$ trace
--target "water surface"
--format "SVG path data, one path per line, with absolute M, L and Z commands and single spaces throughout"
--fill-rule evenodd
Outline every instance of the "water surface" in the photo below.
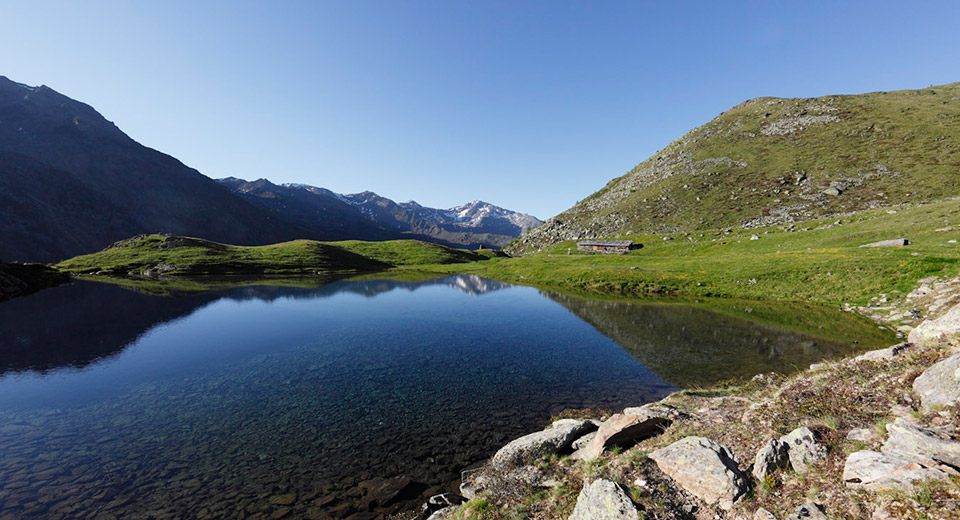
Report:
M 654 400 L 688 383 L 748 374 L 850 352 L 849 345 L 683 307 L 640 307 L 552 294 L 475 277 L 458 276 L 425 282 L 339 281 L 318 288 L 248 287 L 181 297 L 148 296 L 105 284 L 79 283 L 0 303 L 0 516 L 50 518 L 295 517 L 324 514 L 339 517 L 370 509 L 383 513 L 411 507 L 430 494 L 455 489 L 459 471 L 482 460 L 511 439 L 544 426 L 552 415 L 568 408 L 620 408 Z M 393 504 L 371 503 L 370 482 L 404 476 L 412 482 Z

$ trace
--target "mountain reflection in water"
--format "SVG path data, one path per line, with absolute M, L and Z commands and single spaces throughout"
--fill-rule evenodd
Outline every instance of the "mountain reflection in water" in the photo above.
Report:
M 304 287 L 269 286 L 270 281 L 232 281 L 250 285 L 173 297 L 138 293 L 105 283 L 83 282 L 0 303 L 0 518 L 126 518 L 149 511 L 154 518 L 302 517 L 324 515 L 340 519 L 362 511 L 384 516 L 415 508 L 431 494 L 457 490 L 460 471 L 483 460 L 512 439 L 541 428 L 556 414 L 568 408 L 618 409 L 650 402 L 682 387 L 773 370 L 788 370 L 853 349 L 843 341 L 828 341 L 758 322 L 762 311 L 745 318 L 692 307 L 589 300 L 470 276 L 456 276 L 418 281 L 351 279 Z M 360 489 L 383 482 L 382 478 L 411 482 L 404 495 L 386 504 L 375 503 Z M 853 316 L 838 317 L 857 338 L 869 336 Z M 834 316 L 805 309 L 814 319 L 829 322 Z M 140 287 L 144 291 L 164 292 L 178 286 Z
M 765 372 L 793 373 L 821 360 L 848 355 L 867 346 L 806 335 L 780 327 L 768 325 L 691 306 L 615 301 L 601 301 L 544 291 L 544 295 L 559 303 L 600 332 L 613 340 L 638 361 L 667 382 L 684 388 L 709 386 L 722 381 L 747 378 Z M 865 338 L 877 337 L 876 328 L 872 323 L 851 315 L 848 326 L 859 328 Z M 785 312 L 806 312 L 800 306 Z
M 41 373 L 60 368 L 80 368 L 116 355 L 156 325 L 176 320 L 220 299 L 274 301 L 281 298 L 308 299 L 331 297 L 343 293 L 373 297 L 395 290 L 413 291 L 427 287 L 446 286 L 471 295 L 478 295 L 507 288 L 510 284 L 474 276 L 460 275 L 415 282 L 383 279 L 354 281 L 341 280 L 310 288 L 258 285 L 173 297 L 160 297 L 143 294 L 109 284 L 81 281 L 52 290 L 47 290 L 0 304 L 0 376 L 10 372 L 35 371 Z

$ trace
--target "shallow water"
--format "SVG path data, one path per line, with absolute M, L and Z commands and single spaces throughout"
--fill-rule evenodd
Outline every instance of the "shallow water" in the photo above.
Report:
M 599 303 L 468 276 L 458 276 L 425 282 L 339 281 L 318 288 L 250 287 L 175 298 L 143 295 L 105 284 L 79 283 L 0 303 L 0 518 L 73 518 L 298 517 L 325 514 L 340 518 L 364 509 L 384 512 L 413 507 L 427 495 L 456 488 L 459 470 L 481 461 L 511 439 L 544 426 L 552 415 L 568 408 L 619 408 L 651 401 L 693 381 L 698 384 L 740 367 L 743 376 L 850 352 L 851 346 L 683 307 Z M 400 498 L 384 507 L 362 494 L 367 481 L 404 475 L 414 481 Z M 740 356 L 750 363 L 727 362 Z

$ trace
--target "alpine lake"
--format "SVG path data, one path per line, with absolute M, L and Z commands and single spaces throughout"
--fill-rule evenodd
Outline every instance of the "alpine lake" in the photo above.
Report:
M 787 374 L 820 361 L 893 342 L 892 332 L 836 307 L 736 301 L 643 301 L 555 292 L 462 275 L 435 279 L 247 280 L 192 287 L 81 281 L 0 303 L 0 519 L 377 518 L 415 510 L 429 495 L 458 489 L 460 471 L 480 464 L 511 439 L 541 429 L 563 410 L 589 408 L 616 411 L 654 401 L 682 388 L 702 387 L 773 371 Z

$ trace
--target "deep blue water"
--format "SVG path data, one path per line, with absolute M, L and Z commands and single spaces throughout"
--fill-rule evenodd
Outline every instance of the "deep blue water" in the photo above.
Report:
M 676 389 L 677 373 L 655 375 L 622 347 L 577 315 L 588 313 L 595 324 L 609 304 L 587 309 L 536 290 L 473 277 L 461 276 L 426 282 L 341 281 L 313 289 L 253 287 L 176 298 L 145 295 L 86 281 L 0 304 L 0 516 L 50 518 L 128 517 L 133 514 L 156 518 L 267 516 L 289 509 L 293 517 L 321 509 L 337 517 L 368 508 L 359 492 L 365 480 L 405 476 L 413 479 L 406 508 L 428 494 L 455 488 L 459 471 L 482 460 L 511 439 L 544 426 L 552 415 L 568 408 L 621 408 L 654 400 Z M 819 357 L 837 354 L 840 347 L 782 331 L 755 333 L 763 338 L 779 334 L 780 355 L 797 344 Z M 616 315 L 644 316 L 637 311 L 619 307 Z

